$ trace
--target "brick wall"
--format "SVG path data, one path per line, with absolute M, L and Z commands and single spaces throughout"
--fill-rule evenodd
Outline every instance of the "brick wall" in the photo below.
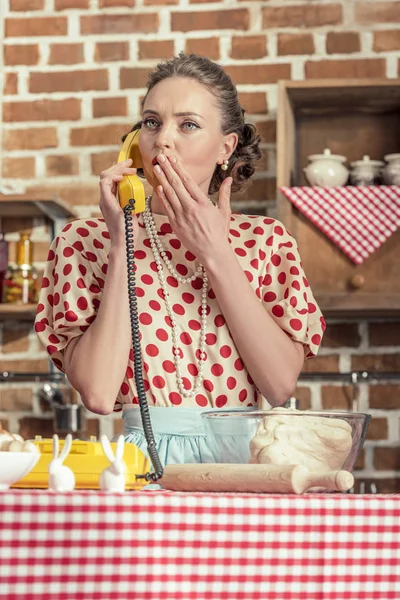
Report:
M 0 105 L 2 116 L 0 170 L 3 182 L 24 186 L 27 192 L 55 193 L 73 205 L 79 217 L 98 216 L 98 173 L 115 160 L 121 136 L 138 116 L 148 70 L 160 59 L 183 51 L 203 53 L 223 64 L 238 86 L 242 105 L 247 109 L 248 119 L 256 124 L 262 137 L 263 158 L 253 184 L 246 193 L 233 199 L 235 210 L 275 214 L 276 82 L 281 79 L 376 77 L 396 78 L 400 76 L 400 1 L 314 0 L 284 0 L 212 2 L 180 0 L 106 0 L 0 0 L 0 34 L 3 38 L 2 98 Z M 344 372 L 355 370 L 400 371 L 400 322 L 357 321 L 347 322 L 330 321 L 320 356 L 306 365 L 306 370 Z M 400 454 L 398 446 L 400 418 L 400 380 L 359 387 L 360 409 L 374 414 L 364 452 L 359 462 L 358 478 L 368 480 L 379 477 L 382 491 L 400 490 Z M 51 413 L 43 413 L 31 384 L 4 384 L 0 389 L 0 415 L 15 431 L 51 433 Z M 47 371 L 47 361 L 28 323 L 10 322 L 1 329 L 0 370 Z M 349 407 L 349 388 L 339 383 L 301 383 L 298 392 L 302 407 L 333 408 Z M 19 219 L 3 221 L 9 240 L 14 243 L 21 228 L 31 230 L 36 246 L 36 265 L 43 267 L 50 237 L 44 221 Z M 110 417 L 99 420 L 90 415 L 91 433 L 120 431 L 121 422 Z

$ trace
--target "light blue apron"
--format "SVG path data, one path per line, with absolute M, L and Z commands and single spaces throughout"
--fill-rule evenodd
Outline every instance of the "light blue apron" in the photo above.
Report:
M 198 463 L 206 463 L 217 462 L 212 450 L 213 442 L 207 435 L 204 420 L 201 416 L 202 412 L 210 409 L 164 407 L 149 407 L 151 422 L 157 449 L 161 462 L 165 466 L 169 464 Z M 135 444 L 147 456 L 147 443 L 144 436 L 139 406 L 130 406 L 123 409 L 124 430 L 125 442 Z M 237 451 L 239 427 L 230 423 L 230 431 L 227 430 L 229 426 L 227 422 L 223 422 L 218 426 L 224 428 L 224 446 L 228 452 L 231 447 L 233 455 Z M 248 408 L 249 411 L 254 410 L 253 406 Z M 243 407 L 237 410 L 243 411 Z

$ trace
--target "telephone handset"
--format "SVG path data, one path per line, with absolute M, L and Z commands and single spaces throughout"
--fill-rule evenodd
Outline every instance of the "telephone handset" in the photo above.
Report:
M 128 175 L 118 185 L 119 202 L 124 213 L 128 282 L 128 293 L 135 379 L 144 433 L 147 444 L 148 454 L 152 463 L 154 470 L 143 475 L 136 475 L 136 479 L 143 478 L 147 481 L 156 481 L 162 477 L 164 469 L 158 454 L 151 424 L 150 415 L 143 378 L 143 369 L 140 342 L 138 311 L 136 291 L 135 239 L 132 213 L 139 213 L 145 211 L 145 191 L 144 186 L 137 175 Z M 143 164 L 139 149 L 139 130 L 135 130 L 127 135 L 118 157 L 118 162 L 132 158 L 132 168 L 143 168 Z
M 134 212 L 139 213 L 145 211 L 145 189 L 143 184 L 137 175 L 127 175 L 118 185 L 119 201 L 122 209 L 128 205 L 131 199 L 135 199 L 135 205 Z M 139 148 L 139 136 L 140 130 L 138 129 L 128 134 L 123 144 L 118 157 L 118 162 L 124 161 L 130 158 L 132 159 L 132 167 L 137 168 L 143 168 L 143 163 Z

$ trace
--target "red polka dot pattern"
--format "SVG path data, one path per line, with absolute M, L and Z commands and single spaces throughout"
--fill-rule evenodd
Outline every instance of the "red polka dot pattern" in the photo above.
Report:
M 198 394 L 191 398 L 183 398 L 178 391 L 172 347 L 171 321 L 166 311 L 163 293 L 159 283 L 156 263 L 140 216 L 139 221 L 139 236 L 135 249 L 138 308 L 145 389 L 150 403 L 165 406 L 218 407 L 254 406 L 260 396 L 239 354 L 214 291 L 209 288 L 207 296 L 207 320 L 205 361 L 203 366 L 204 378 Z M 64 371 L 64 351 L 70 340 L 82 335 L 96 318 L 107 276 L 110 236 L 103 219 L 82 219 L 68 224 L 49 250 L 35 322 L 35 332 L 57 368 Z M 306 346 L 306 357 L 314 356 L 320 346 L 326 325 L 303 271 L 296 243 L 280 222 L 267 217 L 232 215 L 230 225 L 230 241 L 232 249 L 257 299 L 288 336 Z M 180 284 L 164 267 L 164 275 L 177 328 L 182 381 L 185 389 L 193 389 L 198 373 L 202 281 L 200 277 L 187 284 Z M 183 245 L 173 232 L 166 216 L 155 215 L 156 224 L 168 256 L 181 276 L 189 276 L 199 265 L 197 257 Z M 114 410 L 120 410 L 123 403 L 138 403 L 134 374 L 133 353 L 131 348 L 124 377 Z

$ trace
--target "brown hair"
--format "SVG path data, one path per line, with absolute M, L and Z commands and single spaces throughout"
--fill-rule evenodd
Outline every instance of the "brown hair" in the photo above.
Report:
M 236 88 L 231 79 L 219 65 L 206 57 L 194 54 L 187 54 L 181 52 L 177 57 L 161 62 L 149 74 L 146 94 L 141 103 L 142 108 L 151 89 L 164 79 L 175 77 L 184 77 L 195 80 L 207 88 L 215 96 L 221 115 L 221 129 L 223 136 L 235 132 L 238 136 L 238 143 L 229 160 L 228 170 L 223 171 L 218 164 L 214 171 L 209 188 L 209 194 L 213 194 L 218 191 L 223 180 L 230 175 L 233 179 L 231 191 L 236 192 L 245 188 L 247 182 L 255 171 L 255 162 L 261 158 L 259 146 L 261 139 L 256 130 L 255 126 L 244 121 L 245 110 L 240 106 Z M 131 132 L 141 128 L 142 120 L 133 126 Z M 137 174 L 143 176 L 143 170 L 139 169 Z M 121 139 L 125 140 L 126 135 Z

